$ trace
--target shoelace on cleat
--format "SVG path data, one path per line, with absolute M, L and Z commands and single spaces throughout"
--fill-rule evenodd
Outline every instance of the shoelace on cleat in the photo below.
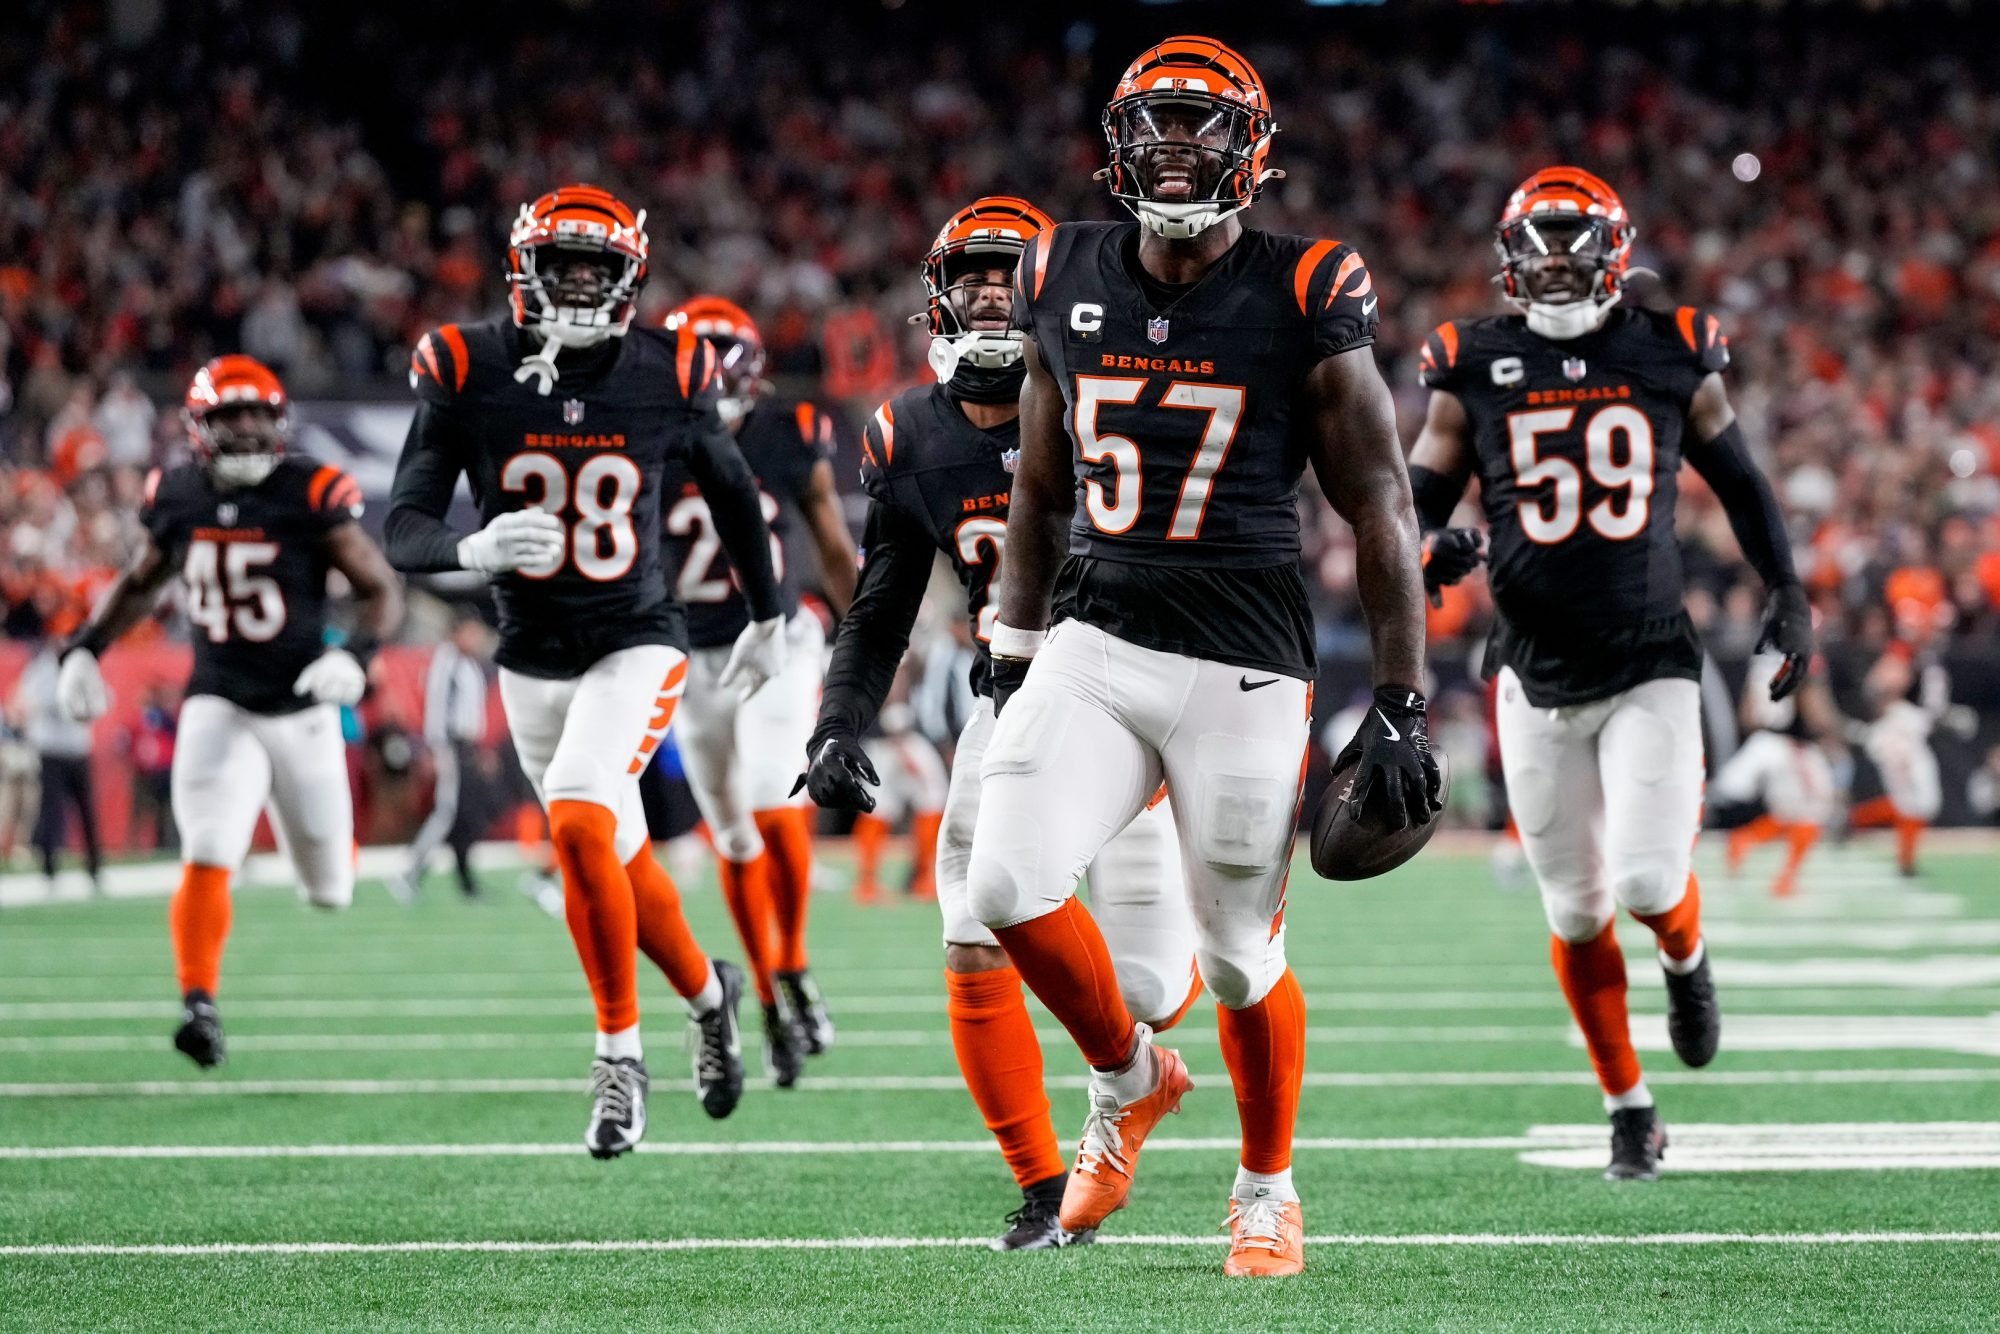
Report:
M 622 1063 L 600 1062 L 593 1069 L 593 1091 L 598 1119 L 626 1124 L 632 1121 L 637 1083 L 635 1069 Z
M 1122 1148 L 1121 1124 L 1130 1109 L 1123 1106 L 1108 1110 L 1094 1107 L 1086 1121 L 1079 1146 L 1075 1171 L 1096 1176 L 1101 1166 L 1107 1164 L 1123 1175 L 1130 1176 L 1130 1166 Z
M 724 1007 L 718 1007 L 714 1012 L 696 1019 L 690 1034 L 698 1083 L 704 1086 L 720 1083 L 726 1076 L 730 1055 L 727 1034 L 730 1019 Z
M 1283 1249 L 1285 1219 L 1282 1202 L 1267 1199 L 1248 1202 L 1234 1201 L 1231 1215 L 1222 1222 L 1222 1230 L 1232 1231 L 1234 1244 L 1238 1249 L 1253 1248 L 1277 1252 Z
M 1023 1203 L 1005 1216 L 1004 1220 L 1013 1231 L 1030 1227 L 1038 1229 L 1056 1216 L 1058 1211 L 1058 1202 L 1033 1199 L 1024 1199 Z

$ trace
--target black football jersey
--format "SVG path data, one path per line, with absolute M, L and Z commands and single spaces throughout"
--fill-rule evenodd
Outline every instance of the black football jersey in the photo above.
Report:
M 1688 407 L 1702 379 L 1728 365 L 1727 343 L 1714 317 L 1688 306 L 1673 313 L 1620 307 L 1595 332 L 1569 340 L 1550 340 L 1530 331 L 1521 315 L 1453 322 L 1430 334 L 1420 360 L 1423 383 L 1458 396 L 1468 415 L 1489 538 L 1489 578 L 1500 621 L 1489 647 L 1489 667 L 1511 664 L 1538 708 L 1589 702 L 1657 677 L 1699 678 L 1702 652 L 1684 607 L 1681 553 L 1674 533 L 1674 509 Z
M 871 501 L 869 525 L 863 536 L 863 560 L 893 522 L 922 533 L 947 557 L 966 594 L 968 622 L 975 650 L 970 684 L 975 694 L 991 694 L 990 636 L 997 608 L 988 601 L 1002 556 L 1013 475 L 1019 452 L 1018 418 L 986 431 L 969 421 L 942 384 L 913 389 L 880 406 L 863 430 L 861 481 Z
M 669 593 L 661 547 L 664 484 L 669 463 L 684 456 L 698 431 L 714 428 L 713 359 L 705 341 L 691 332 L 635 328 L 568 363 L 546 397 L 514 374 L 532 349 L 511 322 L 498 320 L 436 329 L 419 341 L 411 377 L 423 408 L 398 476 L 397 505 L 430 483 L 440 467 L 466 475 L 483 525 L 503 513 L 537 506 L 561 518 L 568 534 L 561 560 L 551 568 L 505 573 L 491 579 L 500 619 L 499 665 L 524 675 L 571 679 L 611 652 L 643 644 L 687 645 L 684 613 Z M 439 459 L 412 460 L 410 450 L 434 451 Z
M 1298 489 L 1307 459 L 1303 386 L 1321 360 L 1374 341 L 1377 296 L 1361 256 L 1338 242 L 1245 230 L 1234 246 L 1195 283 L 1174 291 L 1146 279 L 1138 263 L 1138 223 L 1064 223 L 1029 242 L 1018 272 L 1015 323 L 1031 335 L 1064 396 L 1077 480 L 1077 506 L 1057 591 L 1057 609 L 1145 647 L 1311 679 L 1315 670 L 1314 633 L 1301 570 Z
M 773 562 L 784 616 L 793 615 L 799 604 L 798 562 L 804 525 L 802 510 L 814 467 L 834 454 L 833 420 L 809 403 L 763 402 L 742 419 L 735 441 L 758 481 L 763 515 L 771 530 Z M 686 608 L 689 644 L 696 648 L 730 645 L 750 622 L 750 612 L 702 493 L 686 467 L 677 463 L 670 472 L 664 514 L 665 561 L 673 594 Z
M 292 691 L 298 674 L 324 651 L 329 559 L 326 536 L 335 526 L 360 518 L 363 504 L 360 487 L 339 468 L 292 456 L 281 460 L 271 474 L 253 487 L 220 487 L 204 467 L 190 462 L 149 477 L 141 519 L 153 542 L 182 573 L 194 651 L 194 669 L 186 693 L 217 696 L 257 714 L 298 712 L 314 702 Z

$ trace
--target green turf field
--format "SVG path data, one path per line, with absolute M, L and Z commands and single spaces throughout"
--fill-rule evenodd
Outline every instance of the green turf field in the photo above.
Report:
M 1428 855 L 1394 877 L 1346 888 L 1294 876 L 1289 949 L 1313 1009 L 1297 1175 L 1312 1241 L 1304 1278 L 1251 1284 L 1222 1279 L 1220 1222 L 1234 1161 L 1234 1111 L 1205 1005 L 1174 1033 L 1199 1087 L 1147 1149 L 1133 1203 L 1091 1248 L 1002 1257 L 981 1249 L 1018 1198 L 954 1072 L 945 1028 L 934 909 L 905 903 L 861 911 L 833 893 L 814 904 L 815 967 L 840 1025 L 840 1044 L 790 1093 L 754 1085 L 731 1121 L 709 1123 L 686 1090 L 678 1009 L 655 974 L 644 981 L 654 1094 L 648 1152 L 601 1164 L 582 1152 L 590 1008 L 565 930 L 513 892 L 465 905 L 440 880 L 413 911 L 366 884 L 346 917 L 314 917 L 275 891 L 240 895 L 221 996 L 233 1061 L 209 1078 L 168 1048 L 175 1010 L 160 898 L 0 910 L 0 1329 L 1094 1329 L 2000 1329 L 2000 882 L 1991 856 L 1932 856 L 1921 882 L 1895 880 L 1879 846 L 1821 854 L 1798 901 L 1764 899 L 1765 862 L 1741 881 L 1705 876 L 1710 934 L 1727 1012 L 1723 1055 L 1708 1072 L 1684 1072 L 1664 1048 L 1660 984 L 1641 935 L 1625 935 L 1643 1060 L 1676 1142 L 1658 1184 L 1603 1183 L 1604 1119 L 1546 963 L 1546 939 L 1533 895 L 1497 889 L 1483 856 Z M 1066 1140 L 1081 1123 L 1080 1064 L 1044 1015 L 1058 1126 Z M 734 952 L 712 884 L 687 895 L 703 939 Z

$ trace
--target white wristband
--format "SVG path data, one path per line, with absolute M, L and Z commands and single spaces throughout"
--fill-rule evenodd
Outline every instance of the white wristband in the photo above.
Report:
M 992 628 L 989 640 L 989 650 L 993 656 L 1023 660 L 1033 658 L 1041 646 L 1047 634 L 1046 629 L 1023 629 L 1010 626 L 996 620 Z

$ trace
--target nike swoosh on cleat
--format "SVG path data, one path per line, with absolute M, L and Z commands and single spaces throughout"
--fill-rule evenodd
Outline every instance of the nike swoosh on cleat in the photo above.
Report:
M 1257 690 L 1276 683 L 1279 678 L 1269 678 L 1261 681 L 1253 682 L 1247 676 L 1239 678 L 1239 688 L 1245 692 Z
M 1402 740 L 1402 735 L 1378 708 L 1378 716 L 1382 718 L 1386 731 L 1386 739 L 1394 742 Z

